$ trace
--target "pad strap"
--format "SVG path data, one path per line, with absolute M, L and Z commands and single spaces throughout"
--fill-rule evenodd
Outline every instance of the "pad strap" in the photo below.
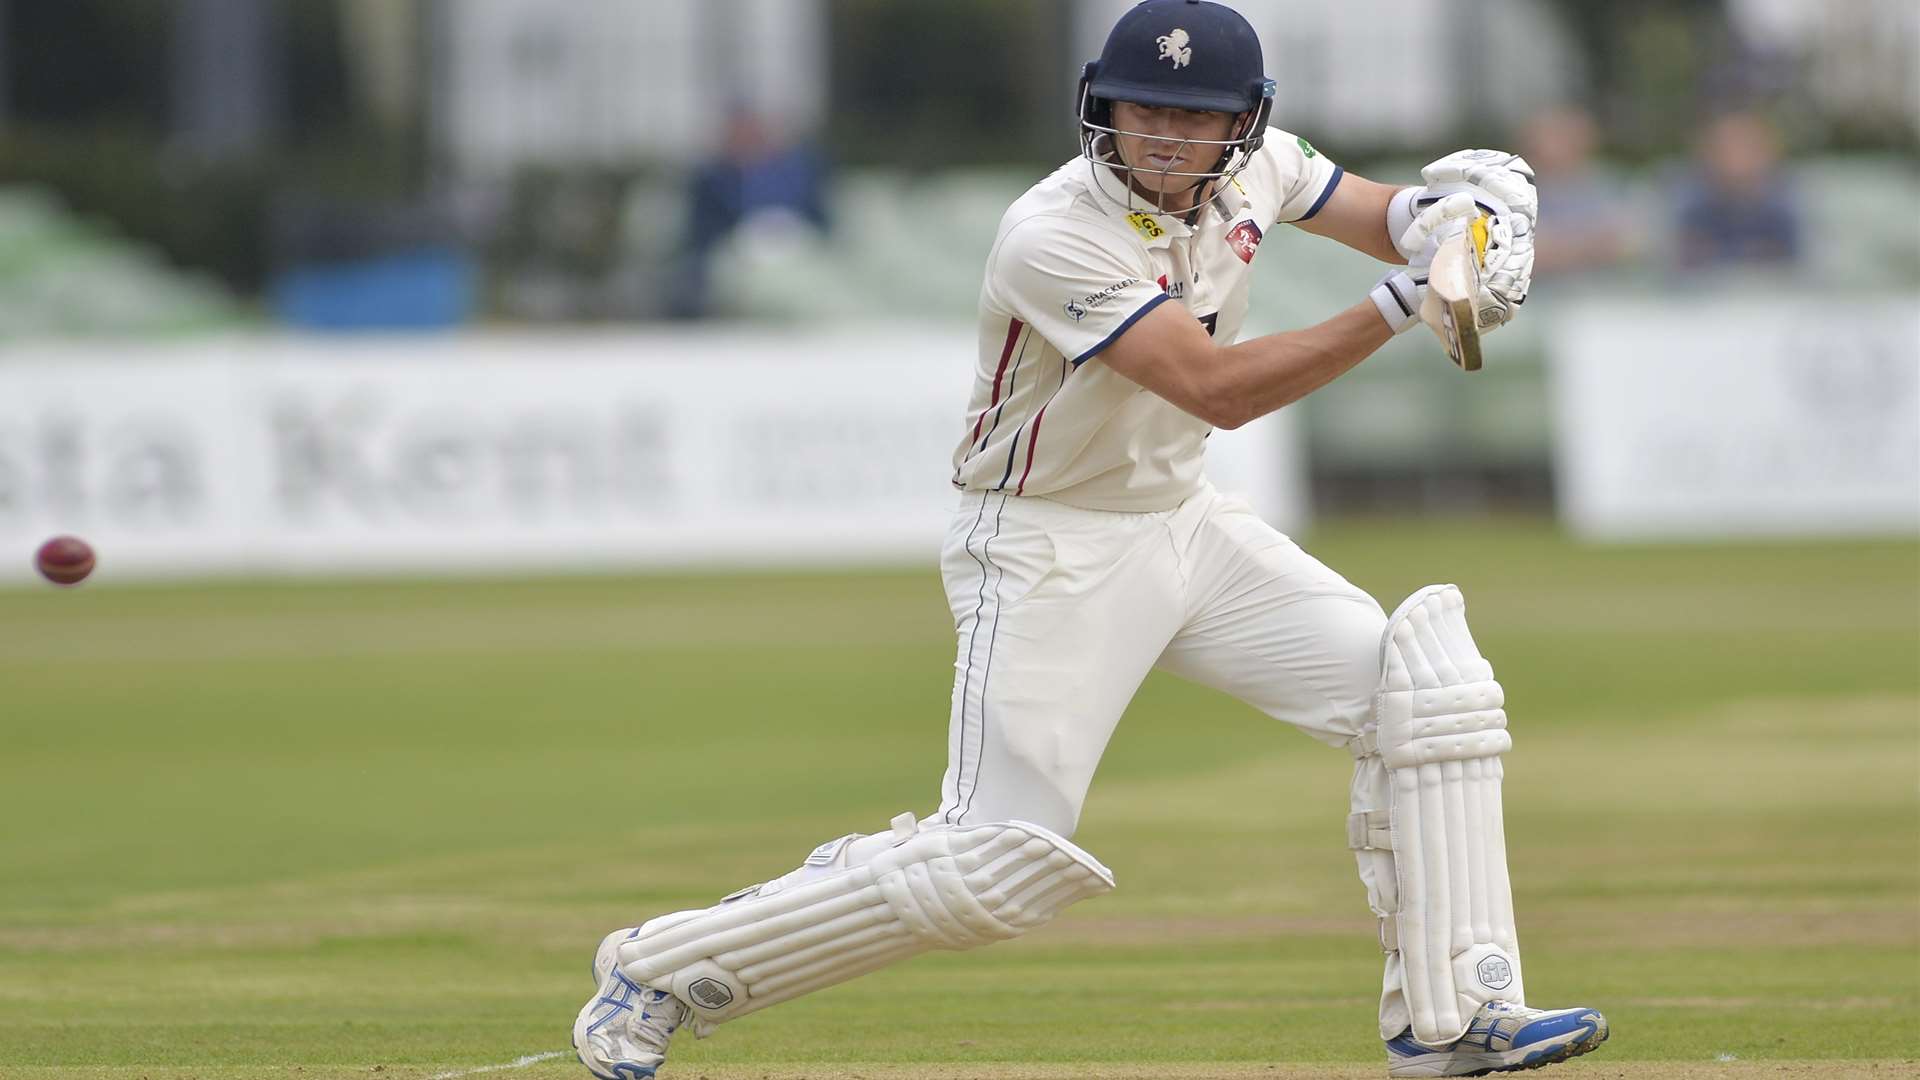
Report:
M 1392 850 L 1391 815 L 1386 811 L 1366 811 L 1348 815 L 1347 823 L 1348 845 L 1351 850 Z

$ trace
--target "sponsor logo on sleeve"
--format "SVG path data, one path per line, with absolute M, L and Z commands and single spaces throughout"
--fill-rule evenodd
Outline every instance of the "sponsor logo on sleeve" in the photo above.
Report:
M 1142 237 L 1149 240 L 1157 239 L 1166 234 L 1164 228 L 1158 224 L 1153 215 L 1140 212 L 1136 212 L 1127 214 L 1127 220 Z
M 1263 238 L 1263 233 L 1255 223 L 1251 220 L 1238 222 L 1226 235 L 1226 241 L 1242 262 L 1250 264 Z
M 1069 318 L 1077 322 L 1085 318 L 1089 312 L 1110 302 L 1127 289 L 1140 284 L 1140 278 L 1128 278 L 1080 298 L 1067 301 L 1064 305 L 1064 309 Z
M 1305 137 L 1297 137 L 1297 142 L 1300 149 L 1306 158 L 1311 159 L 1317 156 L 1317 152 Z

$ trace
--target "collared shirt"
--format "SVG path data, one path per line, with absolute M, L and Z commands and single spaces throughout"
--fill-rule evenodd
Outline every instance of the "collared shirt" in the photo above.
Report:
M 1184 306 L 1223 344 L 1236 340 L 1246 314 L 1252 261 L 1267 229 L 1314 216 L 1338 184 L 1343 171 L 1294 135 L 1270 128 L 1263 146 L 1191 228 L 1181 216 L 1126 209 L 1124 181 L 1080 157 L 1069 162 L 1019 198 L 1003 217 L 988 263 L 979 303 L 979 358 L 963 435 L 954 457 L 956 487 L 1045 497 L 1095 510 L 1150 511 L 1172 508 L 1199 489 L 1207 425 L 1099 362 L 1099 353 L 1151 310 L 1167 301 Z

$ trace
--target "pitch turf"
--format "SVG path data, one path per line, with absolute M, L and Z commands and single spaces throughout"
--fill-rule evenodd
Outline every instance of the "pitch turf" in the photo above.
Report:
M 817 841 L 931 807 L 943 762 L 951 629 L 933 573 L 592 579 L 510 583 L 189 587 L 0 592 L 0 1077 L 31 1078 L 424 1077 L 562 1051 L 602 931 L 785 871 Z M 1322 528 L 1308 547 L 1388 603 L 1434 579 L 1463 585 L 1478 638 L 1506 684 L 1518 744 L 1509 761 L 1508 824 L 1531 998 L 1605 1008 L 1616 1034 L 1602 1052 L 1554 1071 L 1593 1077 L 1913 1076 L 1920 1029 L 1920 550 L 1910 543 L 1590 549 L 1535 526 L 1365 522 Z M 1379 1077 L 1372 1017 L 1379 959 L 1343 835 L 1347 759 L 1229 700 L 1156 677 L 1122 722 L 1077 838 L 1115 868 L 1122 887 L 1031 938 L 964 955 L 935 955 L 678 1044 L 673 1078 Z M 564 1058 L 499 1076 L 585 1076 Z

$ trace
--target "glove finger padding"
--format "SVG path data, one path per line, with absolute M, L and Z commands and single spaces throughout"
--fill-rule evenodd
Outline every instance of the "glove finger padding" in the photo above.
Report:
M 1530 287 L 1534 258 L 1533 234 L 1526 218 L 1517 216 L 1494 215 L 1486 219 L 1487 242 L 1482 259 L 1482 289 L 1478 305 L 1480 327 L 1485 330 L 1509 322 L 1516 308 L 1525 302 Z M 1489 325 L 1489 312 L 1495 309 L 1500 312 Z
M 1429 266 L 1440 244 L 1465 229 L 1480 211 L 1471 193 L 1463 191 L 1450 194 L 1424 207 L 1399 239 L 1400 250 L 1416 253 L 1409 262 L 1410 269 Z
M 1526 219 L 1530 227 L 1538 218 L 1538 195 L 1533 183 L 1533 169 L 1522 157 L 1503 151 L 1487 149 L 1461 150 L 1428 164 L 1421 172 L 1428 189 L 1443 190 L 1449 185 L 1465 184 L 1477 188 L 1503 203 L 1506 210 Z

